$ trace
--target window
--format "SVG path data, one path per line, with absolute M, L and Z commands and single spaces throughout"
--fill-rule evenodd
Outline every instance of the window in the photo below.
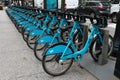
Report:
M 112 3 L 115 4 L 119 4 L 119 2 L 120 0 L 113 0 Z
M 109 6 L 109 3 L 105 2 L 101 2 L 103 6 Z
M 86 3 L 86 6 L 95 6 L 97 5 L 93 2 L 90 2 Z

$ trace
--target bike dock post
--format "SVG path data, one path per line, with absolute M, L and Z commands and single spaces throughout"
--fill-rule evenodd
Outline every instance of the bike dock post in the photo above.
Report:
M 84 35 L 82 41 L 82 45 L 78 48 L 82 49 L 84 46 L 88 38 L 88 25 L 85 25 L 84 22 L 82 26 L 80 26 L 84 29 L 83 30 Z M 80 41 L 79 38 L 78 40 Z
M 103 34 L 103 41 L 102 54 L 101 53 L 98 59 L 98 64 L 102 65 L 107 64 L 108 60 L 107 59 L 108 47 L 108 41 L 109 35 L 109 31 L 104 29 L 101 29 L 101 31 Z
M 83 45 L 82 46 L 83 48 L 88 38 L 88 26 L 86 25 L 82 26 L 84 27 L 83 30 L 84 36 L 82 40 Z

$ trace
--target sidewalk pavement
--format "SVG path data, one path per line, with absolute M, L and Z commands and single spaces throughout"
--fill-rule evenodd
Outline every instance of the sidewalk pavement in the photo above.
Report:
M 99 80 L 87 71 L 78 67 L 76 64 L 73 65 L 69 71 L 65 74 L 61 76 L 55 77 L 50 76 L 44 72 L 44 71 L 41 65 L 41 62 L 40 62 L 35 58 L 32 50 L 28 48 L 26 44 L 22 38 L 21 34 L 18 32 L 14 25 L 9 18 L 4 10 L 2 11 L 0 11 L 0 43 L 0 80 Z

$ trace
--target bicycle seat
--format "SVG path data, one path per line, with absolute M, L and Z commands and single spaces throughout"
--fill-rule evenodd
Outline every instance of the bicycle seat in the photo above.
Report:
M 59 28 L 63 31 L 66 31 L 74 26 L 71 25 L 69 26 L 64 26 Z
M 57 26 L 49 28 L 53 31 L 57 30 L 59 27 Z
M 96 20 L 98 19 L 91 17 L 93 16 L 87 15 L 78 15 L 79 19 L 80 22 L 85 23 L 87 18 L 88 19 L 89 19 L 92 24 L 94 24 L 94 20 L 93 22 L 94 18 Z
M 27 12 L 23 13 L 26 15 L 29 13 Z
M 56 17 L 57 12 L 55 11 L 51 11 L 52 15 L 55 15 Z
M 72 18 L 71 14 L 72 15 L 73 14 L 67 13 L 65 13 L 65 16 L 67 20 L 71 20 Z
M 38 14 L 32 14 L 33 18 L 34 17 Z
M 45 9 L 43 12 L 44 13 L 50 14 L 49 13 L 49 11 Z
M 29 17 L 30 16 L 34 13 L 28 13 Z
M 71 14 L 72 18 L 73 16 L 74 21 L 79 21 L 80 19 L 80 15 L 76 14 Z
M 46 16 L 37 16 L 38 19 L 41 19 L 45 17 Z
M 97 24 L 99 28 L 103 28 L 107 27 L 108 24 L 107 19 L 106 17 L 102 16 L 101 17 L 97 19 Z
M 23 13 L 25 13 L 25 11 L 20 11 Z
M 63 17 L 65 17 L 65 12 L 58 12 L 58 16 Z

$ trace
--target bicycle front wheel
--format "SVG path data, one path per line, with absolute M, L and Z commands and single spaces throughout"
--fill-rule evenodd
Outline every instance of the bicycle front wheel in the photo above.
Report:
M 38 44 L 36 41 L 34 49 L 34 54 L 36 58 L 40 61 L 42 61 L 43 55 L 42 54 L 46 47 L 44 46 L 47 44 Z
M 27 41 L 27 45 L 30 49 L 34 50 L 36 39 L 37 41 L 38 36 L 29 36 L 28 34 L 27 39 L 26 43 Z
M 71 66 L 73 62 L 73 59 L 68 59 L 64 61 L 61 63 L 59 62 L 60 58 L 62 55 L 62 53 L 55 53 L 57 54 L 50 55 L 44 55 L 43 57 L 42 64 L 43 68 L 47 74 L 51 75 L 52 76 L 59 76 L 63 74 L 68 71 Z M 46 49 L 47 50 L 43 53 L 45 54 L 46 54 L 46 53 L 49 49 L 59 45 L 67 46 L 67 44 L 65 43 L 58 43 L 56 44 L 55 44 Z M 46 59 L 47 61 L 49 57 L 50 58 L 53 57 L 53 59 L 47 62 Z M 70 46 L 69 49 L 73 52 L 72 48 Z
M 24 41 L 26 42 L 27 40 L 27 36 L 29 35 L 29 31 L 28 33 L 27 31 L 23 30 L 22 35 Z
M 97 62 L 100 55 L 101 55 L 103 47 L 102 43 L 100 42 L 98 36 L 96 36 L 92 43 L 90 47 L 90 53 L 94 61 Z M 109 57 L 111 55 L 113 48 L 113 39 L 111 35 L 109 35 L 108 42 L 108 51 L 107 56 Z

